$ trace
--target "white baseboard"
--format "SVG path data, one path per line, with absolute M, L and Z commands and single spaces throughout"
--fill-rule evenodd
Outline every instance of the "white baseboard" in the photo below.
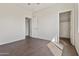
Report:
M 0 43 L 0 45 L 8 44 L 14 42 L 21 40 L 22 40 L 26 39 L 24 37 L 22 38 L 15 40 L 2 43 Z

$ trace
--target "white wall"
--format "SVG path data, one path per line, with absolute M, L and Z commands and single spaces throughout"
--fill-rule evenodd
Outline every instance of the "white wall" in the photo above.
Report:
M 59 20 L 58 13 L 63 11 L 72 10 L 72 13 L 71 20 L 72 18 L 71 23 L 71 42 L 74 46 L 74 40 L 75 38 L 75 46 L 77 50 L 78 54 L 79 52 L 79 38 L 78 40 L 79 36 L 78 29 L 78 25 L 77 21 L 78 23 L 77 15 L 78 11 L 77 13 L 77 5 L 74 6 L 74 4 L 54 4 L 54 5 L 48 8 L 43 9 L 35 12 L 33 14 L 32 27 L 32 36 L 35 37 L 41 38 L 44 39 L 50 40 L 54 37 L 53 36 L 57 34 L 58 36 L 59 32 L 58 33 L 59 29 L 58 31 L 59 26 L 58 28 L 59 24 Z M 25 9 L 19 7 L 14 4 L 0 4 L 0 45 L 3 44 L 15 41 L 20 40 L 25 38 L 25 17 L 31 17 L 32 15 L 32 13 L 29 11 L 28 11 Z M 75 31 L 74 28 L 74 18 L 75 20 Z M 75 33 L 75 37 L 74 38 L 74 33 Z M 76 8 L 74 11 L 74 7 Z M 75 15 L 75 19 L 74 17 Z
M 32 30 L 32 35 L 30 36 L 35 37 L 37 38 L 38 36 L 38 23 L 37 16 L 36 16 L 32 14 L 33 16 L 31 22 L 32 22 L 32 26 L 31 30 L 32 28 L 31 32 Z
M 79 24 L 78 26 L 79 14 L 79 5 L 77 4 L 75 4 L 75 25 L 74 23 L 75 27 L 75 46 L 79 56 L 79 34 L 78 30 L 79 30 L 78 28 Z
M 32 34 L 32 36 L 34 36 L 39 38 L 42 38 L 43 39 L 51 40 L 55 35 L 58 35 L 59 33 L 58 31 L 59 31 L 59 17 L 58 17 L 59 15 L 58 14 L 59 12 L 65 11 L 65 10 L 67 11 L 67 10 L 73 10 L 72 12 L 74 11 L 74 4 L 54 4 L 54 5 L 52 5 L 51 7 L 40 10 L 33 13 L 33 17 L 35 15 L 35 17 L 37 17 L 37 24 L 39 25 L 35 27 L 32 25 L 33 28 L 32 28 L 32 31 L 37 31 L 37 35 Z M 74 28 L 72 28 L 72 35 L 71 35 L 72 36 L 72 43 L 73 43 L 73 39 L 74 39 L 74 32 L 73 31 L 74 31 Z M 74 19 L 74 14 L 72 18 L 72 21 L 71 22 L 73 23 L 73 19 Z M 37 29 L 34 29 L 37 28 Z M 33 19 L 34 20 L 34 19 Z M 33 23 L 34 23 L 34 22 Z M 35 25 L 35 24 L 34 24 Z M 73 26 L 73 25 L 72 26 Z
M 34 34 L 33 36 L 44 39 L 50 40 L 54 37 L 52 37 L 55 33 L 56 35 L 56 33 L 58 29 L 57 24 L 58 26 L 57 20 L 52 20 L 52 17 L 54 19 L 58 19 L 55 17 L 57 16 L 53 14 L 55 13 L 51 13 L 51 11 L 47 9 L 45 10 L 43 10 L 36 13 L 33 15 L 36 15 L 37 19 L 37 23 L 36 23 L 33 25 L 37 24 L 37 25 L 34 29 L 33 27 L 33 31 L 36 30 L 37 31 L 37 35 L 35 36 Z M 52 28 L 51 26 L 52 24 Z M 48 12 L 48 13 L 47 14 L 47 12 Z M 53 29 L 53 27 L 54 27 L 54 28 Z M 54 32 L 53 33 L 53 31 L 54 31 Z
M 19 7 L 15 4 L 0 4 L 0 46 L 2 44 L 9 43 L 15 41 L 20 40 L 25 38 L 25 17 L 30 17 L 31 15 L 32 14 L 28 11 L 24 9 Z

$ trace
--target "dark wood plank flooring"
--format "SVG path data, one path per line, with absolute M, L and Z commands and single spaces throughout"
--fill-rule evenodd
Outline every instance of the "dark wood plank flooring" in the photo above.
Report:
M 77 56 L 78 55 L 76 50 L 74 46 L 71 44 L 70 39 L 62 38 L 60 39 L 60 43 L 61 43 L 64 45 L 63 54 L 61 55 L 66 56 Z
M 36 38 L 31 38 L 29 37 L 24 40 L 22 40 L 15 42 L 11 43 L 2 45 L 0 45 L 0 55 L 3 56 L 53 56 L 52 52 L 51 52 L 47 46 L 46 45 L 51 41 L 45 40 L 44 40 Z M 77 54 L 75 49 L 70 43 L 68 40 L 61 39 L 60 42 L 61 43 L 64 45 L 63 54 L 63 56 L 76 56 Z
M 53 56 L 53 55 L 49 49 L 46 45 L 47 44 L 51 41 L 38 39 L 32 38 L 25 38 L 27 39 L 23 40 L 11 43 L 3 45 L 0 46 L 0 55 L 5 55 L 6 57 L 6 55 L 9 56 Z M 2 53 L 3 54 L 1 54 L 1 53 Z

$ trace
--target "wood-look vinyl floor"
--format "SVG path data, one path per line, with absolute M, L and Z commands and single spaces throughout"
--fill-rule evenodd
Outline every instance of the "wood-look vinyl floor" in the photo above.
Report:
M 45 40 L 44 40 L 36 38 L 28 38 L 30 37 L 26 38 L 25 40 L 22 40 L 10 43 L 2 45 L 0 45 L 0 55 L 3 56 L 54 56 L 47 46 L 46 45 L 51 41 Z M 63 55 L 64 56 L 76 56 L 77 54 L 75 49 L 68 41 L 68 40 L 61 39 L 60 42 L 64 44 Z

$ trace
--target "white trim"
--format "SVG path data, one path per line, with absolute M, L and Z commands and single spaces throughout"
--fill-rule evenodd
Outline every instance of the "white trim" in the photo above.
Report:
M 72 9 L 70 9 L 66 10 L 58 11 L 58 24 L 59 22 L 58 29 L 58 35 L 59 33 L 59 25 L 60 27 L 59 18 L 59 14 L 65 12 L 71 11 L 71 19 L 72 21 L 73 13 L 74 13 Z M 70 38 L 72 39 L 71 41 L 72 45 L 75 45 L 75 38 L 74 40 L 75 36 L 73 38 L 73 40 L 72 38 L 71 31 L 72 27 L 70 30 Z M 70 28 L 72 26 L 70 23 Z
M 60 13 L 71 11 L 72 11 L 72 9 L 70 9 L 66 10 L 58 11 L 58 15 Z
M 78 18 L 78 34 L 79 32 L 79 16 Z M 78 16 L 79 14 L 79 3 L 78 5 Z

